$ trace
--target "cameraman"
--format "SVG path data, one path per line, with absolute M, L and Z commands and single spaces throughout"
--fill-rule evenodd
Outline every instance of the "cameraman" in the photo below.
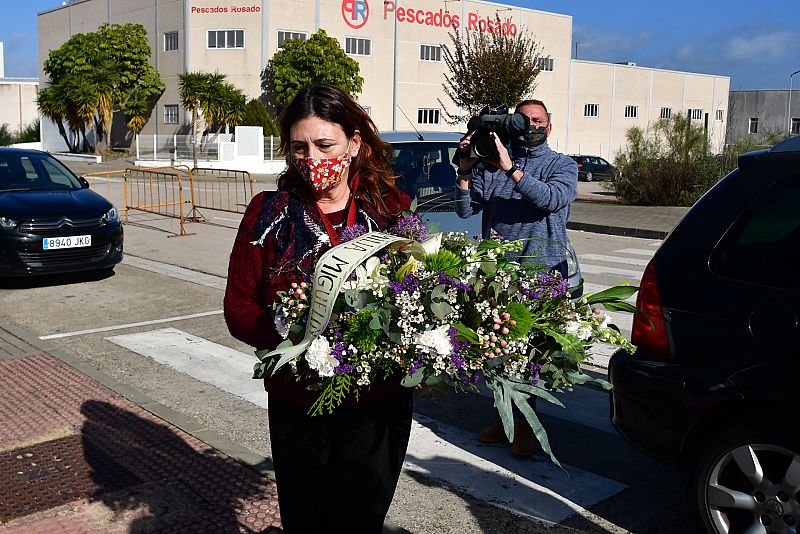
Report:
M 482 235 L 487 238 L 494 231 L 506 240 L 525 240 L 519 260 L 528 258 L 550 270 L 557 270 L 567 278 L 566 246 L 568 242 L 566 226 L 570 211 L 570 205 L 577 195 L 578 167 L 574 160 L 549 148 L 546 140 L 552 129 L 545 104 L 540 100 L 524 100 L 517 105 L 515 111 L 529 117 L 529 128 L 525 133 L 511 137 L 511 154 L 494 131 L 490 132 L 495 144 L 497 155 L 482 161 L 491 166 L 480 170 L 474 166 L 479 160 L 470 156 L 470 139 L 475 132 L 469 132 L 460 142 L 460 157 L 455 191 L 456 213 L 463 219 L 482 212 Z M 512 452 L 518 456 L 529 456 L 535 451 L 536 442 L 529 425 L 516 423 Z M 479 434 L 479 440 L 488 443 L 500 442 L 506 438 L 499 417 L 494 424 Z

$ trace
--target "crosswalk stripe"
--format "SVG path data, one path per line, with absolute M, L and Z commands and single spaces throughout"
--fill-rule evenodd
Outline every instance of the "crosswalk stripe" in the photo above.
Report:
M 625 254 L 631 254 L 649 256 L 653 256 L 656 252 L 654 250 L 650 250 L 631 248 L 626 248 L 613 251 L 616 253 Z
M 582 273 L 595 274 L 607 274 L 625 277 L 631 280 L 639 280 L 642 275 L 642 271 L 637 271 L 629 269 L 624 269 L 620 268 L 581 263 L 580 268 Z
M 267 409 L 267 397 L 261 381 L 251 379 L 253 367 L 257 360 L 253 354 L 246 354 L 230 348 L 187 333 L 174 328 L 167 328 L 158 330 L 109 337 L 105 339 L 134 352 L 145 356 L 203 382 L 211 384 L 222 390 Z
M 649 260 L 638 258 L 631 258 L 619 256 L 614 256 L 598 254 L 583 254 L 578 256 L 582 260 L 586 259 L 587 260 L 615 263 L 634 265 L 646 266 Z
M 516 514 L 548 522 L 557 523 L 576 513 L 587 515 L 588 508 L 628 488 L 623 484 L 575 467 L 564 465 L 570 476 L 565 475 L 543 455 L 521 460 L 511 455 L 507 445 L 481 445 L 472 433 L 419 414 L 414 414 L 412 434 L 404 467 L 407 471 L 424 474 L 427 478 L 443 482 L 475 497 L 509 510 Z M 173 328 L 105 338 L 112 342 L 267 409 L 267 396 L 260 381 L 250 379 L 255 357 Z M 608 414 L 585 413 L 584 404 L 600 409 L 608 403 L 585 398 L 573 410 L 554 407 L 542 408 L 547 413 L 560 411 L 562 417 L 575 413 L 585 426 L 591 426 L 608 432 Z M 585 394 L 606 395 L 583 388 Z M 576 396 L 569 401 L 578 401 Z

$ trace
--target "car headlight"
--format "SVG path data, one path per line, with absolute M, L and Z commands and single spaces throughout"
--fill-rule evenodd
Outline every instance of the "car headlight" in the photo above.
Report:
M 17 227 L 20 221 L 6 217 L 0 216 L 0 228 L 7 230 L 11 230 Z
M 116 208 L 113 207 L 109 210 L 103 215 L 102 219 L 105 223 L 116 222 L 120 219 Z
M 570 242 L 567 247 L 566 259 L 567 263 L 568 278 L 571 278 L 579 273 L 579 265 L 575 251 Z

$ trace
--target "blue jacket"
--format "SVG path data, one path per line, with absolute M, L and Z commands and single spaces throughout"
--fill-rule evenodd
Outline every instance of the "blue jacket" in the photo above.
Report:
M 528 239 L 519 259 L 539 263 L 550 269 L 557 267 L 566 274 L 565 265 L 567 236 L 566 225 L 570 212 L 570 205 L 577 195 L 577 182 L 578 170 L 576 162 L 567 156 L 553 151 L 546 143 L 530 149 L 513 145 L 511 155 L 514 162 L 524 170 L 524 177 L 516 184 L 501 171 L 475 171 L 472 176 L 472 186 L 470 191 L 455 187 L 456 213 L 463 219 L 482 212 L 482 232 L 484 237 L 489 237 L 491 228 L 506 240 Z

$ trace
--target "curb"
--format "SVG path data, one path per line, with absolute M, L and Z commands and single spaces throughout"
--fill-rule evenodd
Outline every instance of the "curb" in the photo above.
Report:
M 569 229 L 603 234 L 652 239 L 663 239 L 667 236 L 669 232 L 657 230 L 652 230 L 636 228 L 630 228 L 613 226 L 598 224 L 567 221 L 567 228 Z

